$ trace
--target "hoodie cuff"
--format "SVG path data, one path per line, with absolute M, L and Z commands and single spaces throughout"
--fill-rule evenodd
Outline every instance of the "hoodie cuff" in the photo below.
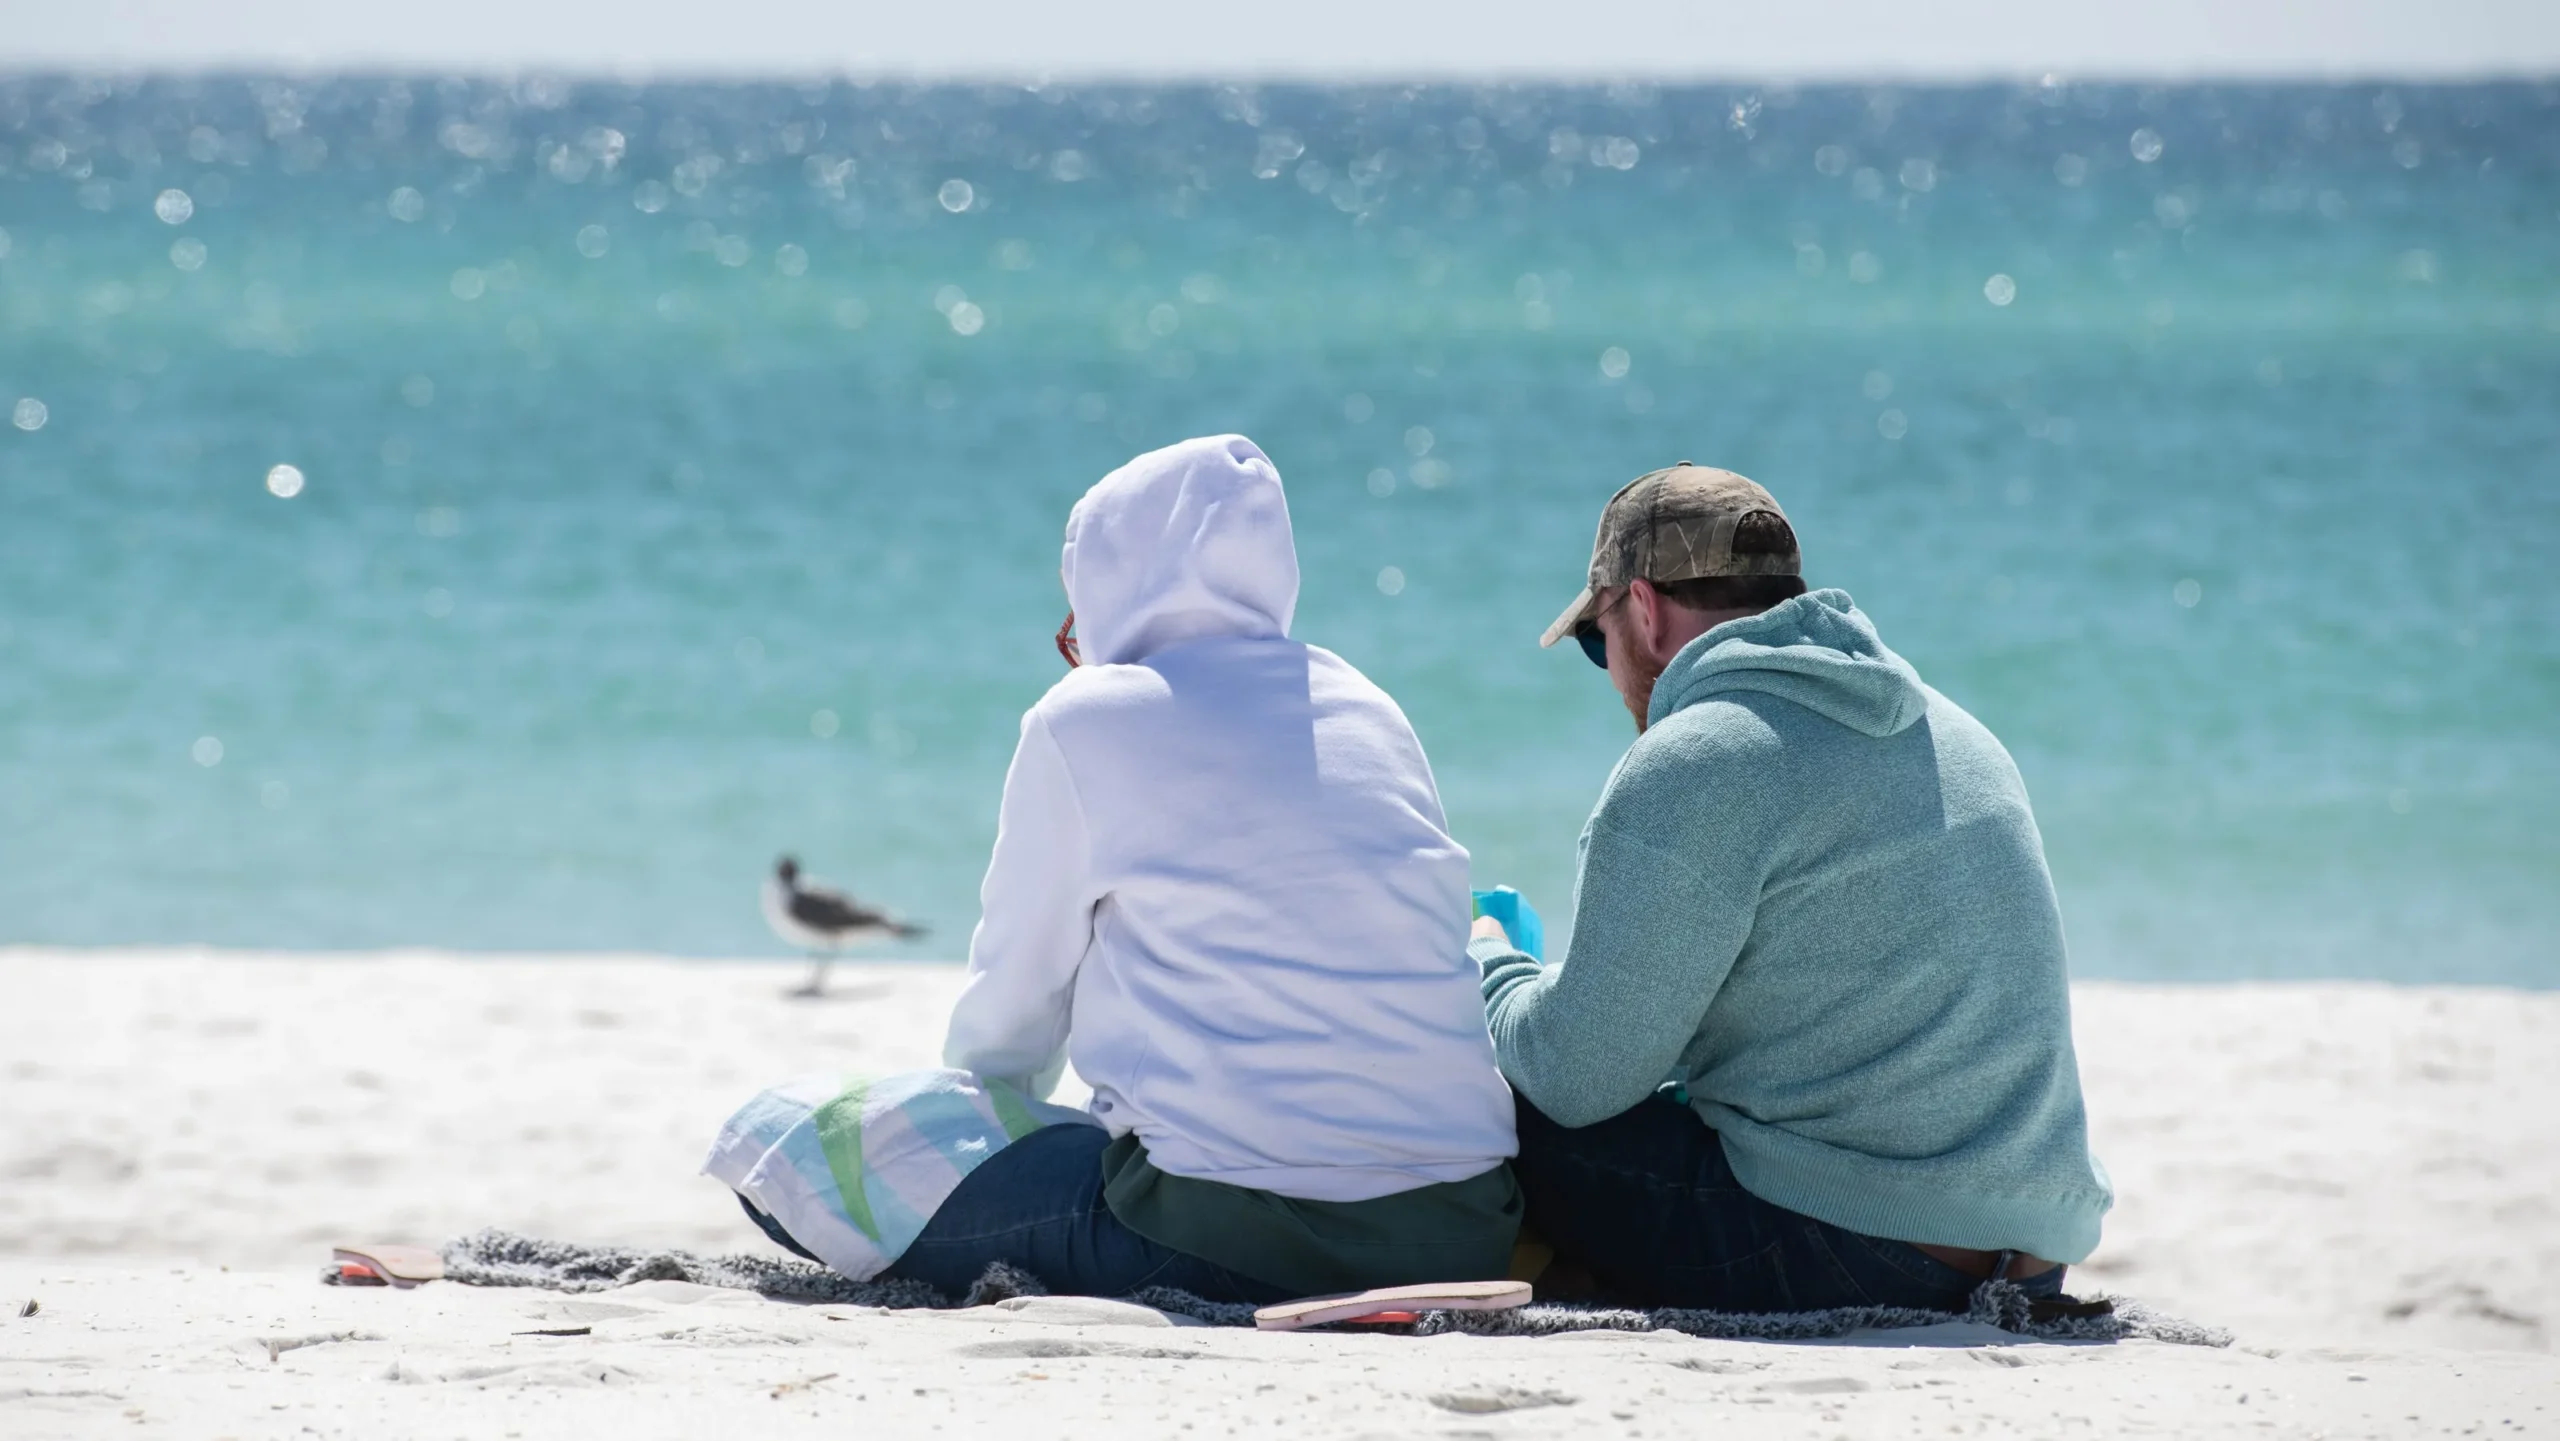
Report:
M 1488 937 L 1470 941 L 1467 950 L 1468 956 L 1478 964 L 1482 981 L 1488 998 L 1501 980 L 1523 974 L 1535 975 L 1540 968 L 1538 961 L 1513 947 L 1506 941 Z

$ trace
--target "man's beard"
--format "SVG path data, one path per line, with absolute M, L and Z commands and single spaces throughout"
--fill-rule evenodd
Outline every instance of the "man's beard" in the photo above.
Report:
M 1640 735 L 1648 729 L 1650 700 L 1656 684 L 1666 667 L 1630 649 L 1625 661 L 1632 673 L 1632 685 L 1622 695 Z

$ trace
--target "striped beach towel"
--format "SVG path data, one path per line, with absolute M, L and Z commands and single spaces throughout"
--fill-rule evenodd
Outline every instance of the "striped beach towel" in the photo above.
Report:
M 813 1077 L 765 1090 L 725 1122 L 702 1169 L 750 1200 L 829 1267 L 855 1280 L 868 1280 L 894 1263 L 966 1175 L 1010 1142 L 1050 1124 L 1095 1124 L 1086 1112 L 1029 1098 L 1014 1086 L 958 1070 L 913 1071 L 882 1078 Z

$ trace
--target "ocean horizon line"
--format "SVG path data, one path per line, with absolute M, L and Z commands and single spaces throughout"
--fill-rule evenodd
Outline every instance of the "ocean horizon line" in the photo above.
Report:
M 1447 68 L 1279 66 L 1230 70 L 1061 66 L 1048 68 L 827 64 L 591 64 L 580 62 L 421 61 L 412 56 L 302 60 L 291 56 L 213 57 L 200 62 L 131 62 L 102 56 L 48 58 L 35 63 L 0 62 L 0 82 L 67 79 L 224 81 L 279 78 L 399 81 L 461 80 L 655 86 L 840 83 L 866 87 L 902 84 L 931 89 L 1100 87 L 1129 88 L 1301 87 L 1326 90 L 1427 88 L 1843 90 L 1882 87 L 1941 91 L 2073 87 L 2243 87 L 2330 89 L 2383 85 L 2439 89 L 2560 84 L 2560 64 L 2394 69 L 2235 66 L 2228 68 L 2085 70 L 2065 68 L 1732 70 L 1473 66 Z

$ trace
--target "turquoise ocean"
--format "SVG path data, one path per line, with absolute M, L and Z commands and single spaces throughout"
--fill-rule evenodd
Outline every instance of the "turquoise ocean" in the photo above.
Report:
M 1577 587 L 1599 504 L 1635 473 L 1684 458 L 1743 470 L 1788 506 L 1816 583 L 1846 587 L 1923 674 L 2004 737 L 2036 798 L 2080 975 L 2171 979 L 2328 976 L 2560 984 L 2560 85 L 1964 88 L 685 85 L 314 76 L 124 79 L 0 76 L 0 905 L 0 943 L 783 954 L 756 916 L 755 888 L 778 853 L 935 928 L 907 954 L 961 954 L 1019 712 L 1058 676 L 1056 548 L 1068 504 L 1130 454 L 1191 434 L 1244 431 L 1288 481 L 1305 577 L 1297 634 L 1343 653 L 1397 696 L 1421 733 L 1480 883 L 1515 882 L 1563 926 L 1579 827 L 1632 727 L 1598 672 L 1534 638 Z

